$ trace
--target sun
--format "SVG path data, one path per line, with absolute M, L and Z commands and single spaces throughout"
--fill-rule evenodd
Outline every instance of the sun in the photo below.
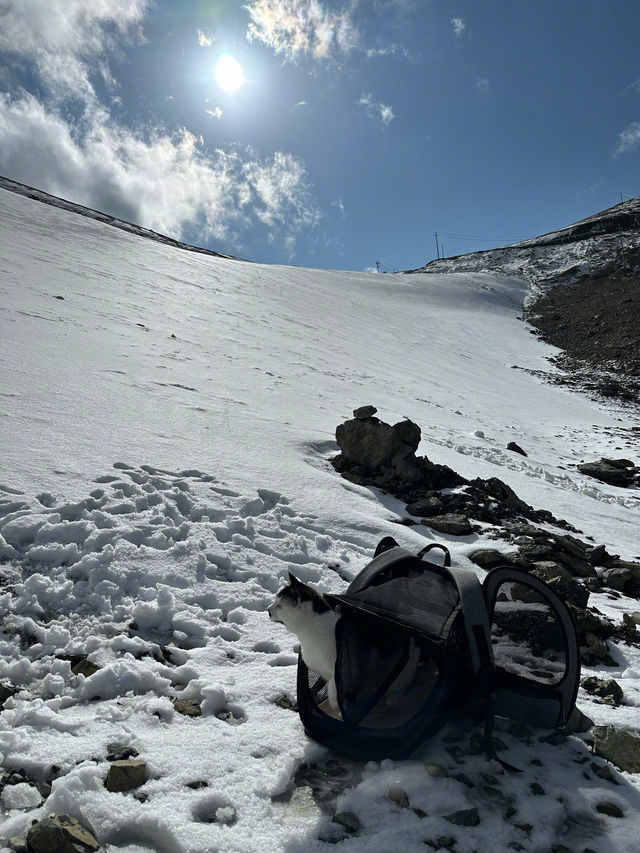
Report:
M 241 87 L 245 81 L 245 78 L 243 70 L 239 63 L 227 52 L 224 52 L 220 55 L 216 69 L 216 80 L 221 88 L 227 91 L 234 91 Z

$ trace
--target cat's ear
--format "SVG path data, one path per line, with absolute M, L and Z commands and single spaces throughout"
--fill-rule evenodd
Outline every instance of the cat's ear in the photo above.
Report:
M 295 587 L 296 586 L 303 586 L 302 582 L 298 579 L 289 571 L 289 578 L 291 586 Z

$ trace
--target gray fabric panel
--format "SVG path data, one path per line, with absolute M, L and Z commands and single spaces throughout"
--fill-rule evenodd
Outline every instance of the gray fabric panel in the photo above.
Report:
M 493 664 L 493 655 L 487 609 L 482 587 L 479 580 L 473 572 L 455 567 L 448 567 L 446 570 L 455 582 L 459 592 L 474 674 L 478 673 L 481 668 L 481 664 L 476 637 L 473 630 L 473 626 L 479 626 L 484 634 L 491 659 Z

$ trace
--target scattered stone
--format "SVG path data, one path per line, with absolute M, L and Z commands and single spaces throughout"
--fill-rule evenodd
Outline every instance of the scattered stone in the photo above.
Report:
M 186 716 L 194 718 L 202 716 L 202 711 L 200 705 L 195 702 L 190 700 L 173 698 L 171 701 L 176 712 Z
M 434 518 L 424 519 L 423 524 L 441 533 L 458 536 L 468 535 L 473 533 L 473 528 L 468 517 L 464 515 L 456 513 L 446 513 Z
M 613 784 L 618 785 L 619 783 L 614 774 L 609 764 L 605 764 L 599 765 L 592 761 L 591 765 L 591 769 L 596 776 L 612 783 Z
M 28 853 L 28 846 L 26 837 L 22 836 L 15 836 L 10 838 L 8 843 L 11 850 L 15 853 Z
M 433 764 L 426 764 L 425 769 L 429 776 L 433 778 L 446 778 L 448 775 L 446 769 L 439 765 Z
M 71 670 L 74 675 L 82 675 L 86 678 L 90 677 L 98 671 L 101 668 L 84 656 L 79 662 L 72 666 Z
M 99 845 L 92 831 L 81 824 L 76 819 L 65 814 L 49 817 L 32 825 L 27 836 L 27 841 L 30 849 L 36 853 L 86 853 L 86 851 L 99 851 Z
M 480 824 L 480 819 L 478 811 L 476 807 L 465 810 L 459 810 L 444 816 L 444 819 L 455 825 L 461 826 L 474 827 Z
M 611 726 L 593 726 L 593 750 L 595 754 L 609 760 L 621 770 L 634 773 L 640 772 L 640 737 L 623 730 L 619 730 Z
M 64 301 L 64 297 L 61 295 L 55 295 L 54 298 L 61 301 Z
M 4 706 L 5 701 L 13 696 L 18 692 L 18 688 L 7 682 L 0 683 L 0 711 Z
M 146 782 L 146 763 L 141 760 L 131 759 L 129 760 L 120 760 L 113 762 L 110 766 L 105 782 L 105 787 L 112 792 L 122 792 L 134 789 L 142 785 Z
M 402 788 L 396 787 L 391 787 L 388 792 L 388 798 L 402 808 L 409 808 L 410 805 L 407 793 Z
M 149 799 L 149 795 L 143 792 L 137 792 L 137 793 L 133 795 L 134 799 L 143 804 L 147 802 Z
M 361 827 L 361 824 L 357 816 L 352 812 L 341 812 L 334 815 L 331 821 L 342 826 L 350 833 L 355 833 L 359 831 Z
M 187 787 L 194 790 L 199 790 L 208 787 L 208 783 L 203 780 L 197 780 L 186 784 L 186 788 Z
M 370 405 L 366 405 L 353 410 L 353 414 L 356 419 L 362 420 L 373 417 L 377 412 L 377 407 Z
M 619 705 L 623 697 L 623 691 L 619 684 L 613 679 L 604 679 L 591 676 L 582 679 L 580 683 L 583 688 L 590 694 L 599 698 L 603 704 L 607 704 L 615 706 Z
M 506 449 L 511 451 L 516 452 L 526 457 L 528 455 L 517 443 L 512 441 L 507 444 Z
M 508 564 L 510 560 L 508 556 L 495 549 L 480 549 L 469 554 L 469 559 L 475 564 L 484 568 L 491 568 L 500 565 Z
M 297 712 L 298 708 L 297 701 L 284 693 L 278 696 L 274 701 L 275 705 L 286 710 L 289 710 Z
M 445 510 L 443 502 L 438 498 L 436 496 L 423 498 L 406 506 L 407 512 L 412 515 L 424 518 L 430 518 L 442 514 Z
M 590 730 L 594 726 L 594 721 L 592 720 L 579 709 L 575 706 L 565 726 L 565 730 L 567 734 L 580 733 L 584 733 Z
M 543 787 L 539 783 L 533 782 L 530 787 L 531 793 L 536 796 L 544 796 L 546 793 Z
M 607 801 L 603 801 L 597 804 L 596 809 L 597 812 L 615 818 L 624 818 L 624 813 L 621 808 L 613 803 Z
M 128 745 L 116 742 L 107 743 L 107 750 L 106 759 L 110 762 L 121 761 L 137 757 L 139 754 L 136 749 Z
M 580 472 L 609 485 L 624 487 L 634 485 L 637 481 L 640 470 L 630 460 L 624 459 L 613 459 L 601 458 L 600 460 L 592 462 L 578 464 L 577 468 Z

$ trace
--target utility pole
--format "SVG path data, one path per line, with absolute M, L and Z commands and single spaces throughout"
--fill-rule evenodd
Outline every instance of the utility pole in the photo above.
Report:
M 437 257 L 440 258 L 440 253 L 438 241 L 438 234 L 436 231 L 434 235 L 435 237 L 437 252 Z
M 376 266 L 378 275 L 380 272 L 381 260 L 376 260 Z

